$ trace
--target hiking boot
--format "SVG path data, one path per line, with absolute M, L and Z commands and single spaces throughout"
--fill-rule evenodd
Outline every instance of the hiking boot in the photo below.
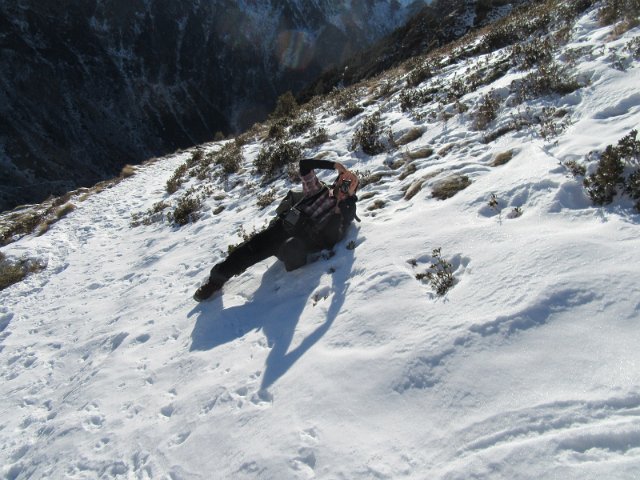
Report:
M 221 274 L 217 272 L 212 272 L 207 282 L 197 289 L 193 297 L 197 302 L 201 302 L 211 297 L 216 291 L 220 290 L 228 278 Z

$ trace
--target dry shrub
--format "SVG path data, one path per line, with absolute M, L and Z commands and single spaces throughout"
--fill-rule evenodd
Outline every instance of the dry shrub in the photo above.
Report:
M 460 191 L 468 187 L 473 182 L 465 175 L 454 174 L 436 183 L 433 188 L 432 193 L 432 197 L 442 200 L 450 198 Z
M 512 149 L 507 151 L 503 152 L 496 155 L 490 165 L 493 167 L 495 167 L 503 165 L 509 162 L 513 157 L 515 153 Z

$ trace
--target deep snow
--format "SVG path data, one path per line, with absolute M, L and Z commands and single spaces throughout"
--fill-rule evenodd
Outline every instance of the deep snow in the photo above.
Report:
M 510 133 L 486 145 L 472 126 L 471 112 L 443 120 L 421 120 L 400 111 L 397 94 L 387 103 L 368 106 L 367 114 L 383 107 L 383 121 L 398 135 L 414 126 L 425 126 L 425 135 L 400 150 L 371 157 L 346 148 L 363 116 L 344 122 L 327 112 L 317 114 L 318 123 L 329 130 L 331 140 L 310 154 L 340 161 L 350 168 L 389 174 L 360 193 L 378 192 L 358 206 L 362 222 L 354 226 L 331 258 L 321 258 L 290 274 L 275 260 L 264 261 L 226 284 L 223 294 L 197 305 L 190 296 L 231 243 L 238 243 L 237 227 L 260 228 L 273 214 L 275 204 L 261 211 L 247 186 L 253 177 L 249 171 L 215 185 L 201 220 L 178 229 L 165 223 L 131 228 L 131 216 L 166 198 L 165 182 L 192 152 L 179 153 L 138 169 L 135 176 L 76 205 L 77 209 L 40 237 L 28 236 L 2 249 L 7 256 L 31 255 L 47 261 L 48 269 L 0 292 L 0 460 L 5 478 L 322 479 L 405 478 L 409 479 L 640 478 L 640 323 L 639 216 L 625 199 L 606 207 L 593 207 L 578 179 L 559 163 L 600 151 L 640 125 L 640 70 L 624 48 L 640 27 L 613 39 L 610 27 L 599 27 L 593 9 L 574 26 L 568 48 L 580 48 L 579 75 L 591 82 L 573 94 L 533 101 L 569 110 L 572 124 L 560 135 L 546 142 L 532 128 Z M 428 267 L 433 249 L 439 247 L 453 268 L 457 284 L 442 298 L 426 283 L 414 277 Z M 432 183 L 452 172 L 466 174 L 474 183 L 444 202 L 430 197 Z M 424 145 L 443 153 L 416 161 L 417 171 L 403 180 L 387 165 Z M 462 99 L 471 106 L 492 88 L 502 93 L 521 72 L 514 72 Z M 424 178 L 422 191 L 405 201 L 402 188 Z M 513 149 L 516 155 L 506 165 L 491 167 L 495 155 Z M 260 146 L 250 143 L 243 151 L 249 168 Z M 625 71 L 613 67 L 619 56 L 628 60 Z M 510 117 L 511 110 L 504 106 L 496 125 Z M 281 195 L 289 185 L 280 179 L 274 184 Z M 500 212 L 487 205 L 495 193 Z M 369 210 L 376 200 L 384 200 L 385 208 Z M 217 216 L 210 211 L 221 203 L 227 208 Z M 522 216 L 510 218 L 514 207 L 522 208 Z M 453 77 L 459 65 L 442 74 Z

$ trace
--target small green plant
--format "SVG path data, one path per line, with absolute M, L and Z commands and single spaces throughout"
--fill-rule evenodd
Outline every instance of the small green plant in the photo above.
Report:
M 639 37 L 635 37 L 628 42 L 625 47 L 625 50 L 629 52 L 635 60 L 640 60 L 640 35 Z
M 624 173 L 624 163 L 615 147 L 608 145 L 601 156 L 596 171 L 583 180 L 584 185 L 589 196 L 596 205 L 603 205 L 611 203 L 616 195 L 619 187 L 624 184 L 623 171 Z
M 235 141 L 227 143 L 214 157 L 213 156 L 215 164 L 221 166 L 224 174 L 228 175 L 239 171 L 243 161 L 244 160 L 241 147 L 239 143 Z
M 541 137 L 546 141 L 558 136 L 570 126 L 570 119 L 566 117 L 567 111 L 563 109 L 558 109 L 554 107 L 544 107 L 536 119 L 538 123 L 539 127 L 538 131 Z
M 142 225 L 150 225 L 154 223 L 163 221 L 165 217 L 164 210 L 171 206 L 169 203 L 162 201 L 156 203 L 149 209 L 143 213 L 133 213 L 131 216 L 130 227 L 136 227 Z
M 186 164 L 189 169 L 202 162 L 205 158 L 205 152 L 199 148 L 192 153 L 191 157 L 187 160 Z
M 405 89 L 400 93 L 399 97 L 401 110 L 404 112 L 408 111 L 418 106 L 424 105 L 434 101 L 434 95 L 438 92 L 431 88 L 424 88 L 422 89 Z
M 415 276 L 417 280 L 427 279 L 432 288 L 434 289 L 437 295 L 444 296 L 455 283 L 455 279 L 452 270 L 452 264 L 444 259 L 441 254 L 441 247 L 434 249 L 433 248 L 431 264 L 425 273 L 419 273 Z
M 625 187 L 625 191 L 632 199 L 636 200 L 635 207 L 636 211 L 640 212 L 640 168 L 637 168 L 634 172 L 630 174 L 627 180 Z

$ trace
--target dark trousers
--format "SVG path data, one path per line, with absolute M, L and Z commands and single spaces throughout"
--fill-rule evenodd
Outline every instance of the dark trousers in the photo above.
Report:
M 305 240 L 303 236 L 295 236 L 286 231 L 282 219 L 278 218 L 272 221 L 269 226 L 235 248 L 224 261 L 214 266 L 211 273 L 218 273 L 230 278 L 243 272 L 251 266 L 272 256 L 276 256 L 285 263 L 285 267 L 289 271 L 304 265 L 307 253 L 313 250 L 309 242 Z

